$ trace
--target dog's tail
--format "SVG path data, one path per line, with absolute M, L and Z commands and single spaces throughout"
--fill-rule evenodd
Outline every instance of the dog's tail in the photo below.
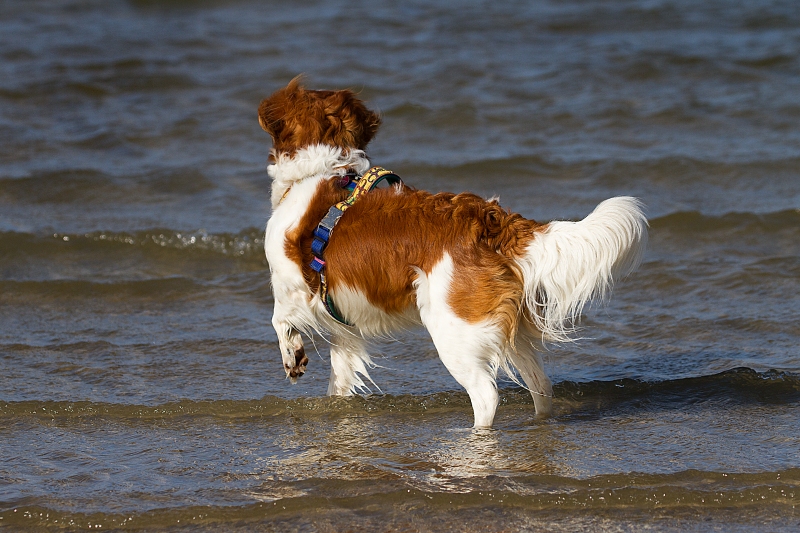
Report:
M 545 340 L 568 342 L 575 331 L 575 323 L 587 303 L 594 299 L 605 300 L 616 280 L 623 278 L 637 268 L 641 261 L 646 245 L 648 224 L 643 212 L 643 204 L 637 199 L 630 197 L 615 197 L 600 203 L 590 215 L 578 222 L 556 221 L 547 224 L 544 230 L 537 233 L 526 249 L 525 255 L 516 259 L 523 271 L 527 312 Z

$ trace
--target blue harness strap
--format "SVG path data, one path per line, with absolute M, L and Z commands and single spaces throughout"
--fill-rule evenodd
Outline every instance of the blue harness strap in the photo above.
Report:
M 401 178 L 392 172 L 381 167 L 372 167 L 361 177 L 347 183 L 346 188 L 353 186 L 352 191 L 347 199 L 332 206 L 314 231 L 314 238 L 311 247 L 314 257 L 310 265 L 312 269 L 320 274 L 320 293 L 321 299 L 327 311 L 335 320 L 344 325 L 351 326 L 337 310 L 329 293 L 326 275 L 326 263 L 324 259 L 324 251 L 330 239 L 334 228 L 346 210 L 350 207 L 363 195 L 375 188 L 381 181 L 385 180 L 392 184 L 402 184 Z

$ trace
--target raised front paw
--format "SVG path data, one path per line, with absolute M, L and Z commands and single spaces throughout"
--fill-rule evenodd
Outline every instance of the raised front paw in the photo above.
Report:
M 296 382 L 297 378 L 301 376 L 305 373 L 307 364 L 308 364 L 309 360 L 305 353 L 303 345 L 294 350 L 294 366 L 290 366 L 289 364 L 284 364 L 287 375 L 292 381 L 293 383 Z

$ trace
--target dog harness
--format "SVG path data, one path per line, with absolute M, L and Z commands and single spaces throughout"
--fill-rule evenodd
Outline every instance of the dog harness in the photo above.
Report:
M 332 206 L 314 231 L 314 239 L 311 248 L 314 258 L 310 265 L 312 269 L 320 274 L 320 283 L 321 299 L 328 313 L 337 321 L 348 326 L 353 326 L 345 320 L 337 310 L 328 292 L 328 287 L 326 277 L 326 263 L 324 259 L 324 251 L 329 241 L 334 228 L 346 210 L 354 204 L 359 198 L 373 189 L 383 180 L 388 181 L 391 185 L 402 184 L 401 178 L 392 172 L 381 167 L 371 167 L 362 177 L 347 175 L 341 177 L 340 185 L 352 191 L 347 199 Z

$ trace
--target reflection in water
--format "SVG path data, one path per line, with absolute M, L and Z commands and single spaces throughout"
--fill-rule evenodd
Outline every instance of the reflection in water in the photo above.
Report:
M 493 478 L 492 485 L 507 486 L 512 477 L 523 475 L 547 475 L 556 472 L 556 465 L 551 459 L 556 449 L 564 445 L 555 439 L 547 425 L 541 424 L 524 430 L 508 431 L 493 429 L 451 429 L 440 432 L 425 451 L 436 466 L 435 471 L 413 478 L 419 488 L 449 492 L 470 492 L 476 490 L 475 478 Z
M 450 430 L 442 433 L 429 453 L 437 466 L 436 470 L 417 480 L 423 482 L 415 485 L 428 490 L 465 493 L 474 490 L 474 484 L 468 480 L 478 477 L 483 477 L 509 471 L 511 459 L 501 448 L 497 430 L 485 429 L 466 429 L 464 430 Z
M 475 490 L 477 479 L 491 479 L 492 486 L 505 485 L 521 475 L 547 475 L 555 473 L 560 466 L 552 460 L 565 445 L 555 438 L 549 423 L 539 423 L 522 429 L 508 430 L 464 429 L 457 426 L 471 415 L 466 404 L 461 417 L 450 411 L 420 418 L 420 413 L 394 413 L 390 416 L 357 415 L 328 410 L 283 416 L 282 428 L 270 423 L 272 434 L 263 436 L 272 443 L 262 457 L 250 450 L 247 459 L 249 465 L 240 478 L 262 480 L 262 486 L 251 496 L 262 501 L 302 494 L 292 481 L 300 479 L 311 479 L 346 482 L 368 480 L 385 482 L 428 492 L 466 493 Z M 357 491 L 372 490 L 367 486 L 359 483 Z M 332 403 L 360 401 L 333 399 Z

